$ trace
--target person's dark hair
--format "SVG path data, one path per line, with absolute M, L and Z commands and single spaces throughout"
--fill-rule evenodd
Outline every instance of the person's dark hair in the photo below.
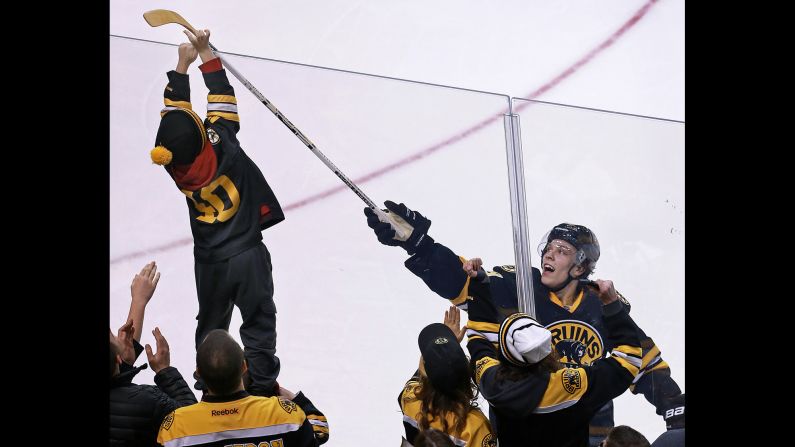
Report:
M 624 425 L 620 425 L 611 429 L 606 438 L 604 443 L 605 447 L 650 447 L 649 441 L 640 433 L 631 427 Z
M 532 365 L 521 367 L 513 365 L 508 362 L 504 362 L 500 364 L 497 370 L 496 377 L 499 380 L 519 381 L 533 374 L 551 374 L 565 367 L 560 362 L 560 355 L 554 348 L 546 357 L 539 362 Z
M 478 406 L 476 399 L 477 395 L 477 388 L 471 379 L 471 363 L 468 367 L 470 374 L 457 383 L 450 392 L 443 392 L 434 388 L 427 376 L 421 374 L 420 385 L 416 388 L 415 395 L 421 402 L 420 412 L 417 416 L 420 431 L 429 429 L 431 421 L 438 418 L 442 424 L 444 432 L 455 436 L 460 435 L 466 425 L 466 419 L 469 412 Z M 454 414 L 455 423 L 453 427 L 449 427 L 445 416 L 448 413 Z
M 430 428 L 419 432 L 414 441 L 414 447 L 456 447 L 448 435 L 438 430 Z
M 209 333 L 197 349 L 196 362 L 199 374 L 209 390 L 216 394 L 230 394 L 237 390 L 241 382 L 244 358 L 243 351 L 234 339 L 225 331 L 217 328 Z

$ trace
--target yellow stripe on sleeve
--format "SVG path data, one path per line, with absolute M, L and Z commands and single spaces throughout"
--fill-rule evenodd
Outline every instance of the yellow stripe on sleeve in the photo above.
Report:
M 192 110 L 192 106 L 190 102 L 188 101 L 183 101 L 171 100 L 167 98 L 164 98 L 164 104 L 167 106 L 172 106 L 185 109 Z
M 490 368 L 499 365 L 500 363 L 499 361 L 493 358 L 489 357 L 484 357 L 476 362 L 475 367 L 475 374 L 476 382 L 479 386 L 483 373 Z
M 218 95 L 208 94 L 207 98 L 207 102 L 217 102 L 226 103 L 237 104 L 236 97 L 231 95 Z
M 232 121 L 239 122 L 239 115 L 236 113 L 232 113 L 213 111 L 208 111 L 207 116 L 213 124 L 218 118 L 223 118 Z

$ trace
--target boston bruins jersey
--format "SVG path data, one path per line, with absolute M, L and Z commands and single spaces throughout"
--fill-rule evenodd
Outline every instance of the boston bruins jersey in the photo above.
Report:
M 207 135 L 207 143 L 193 163 L 187 166 L 164 166 L 186 197 L 194 243 L 194 253 L 197 260 L 208 263 L 224 260 L 253 246 L 263 239 L 261 231 L 284 220 L 282 209 L 260 170 L 242 149 L 236 135 L 240 127 L 234 91 L 217 59 L 201 66 L 205 83 L 209 91 L 208 95 L 207 116 L 204 122 Z M 190 88 L 188 75 L 172 71 L 168 73 L 169 82 L 164 92 L 165 108 L 161 111 L 161 115 L 174 108 L 192 109 L 190 102 Z M 217 70 L 206 72 L 206 66 L 217 66 Z
M 468 413 L 465 427 L 461 433 L 456 435 L 447 433 L 455 445 L 461 447 L 497 447 L 497 437 L 492 431 L 489 421 L 480 409 L 474 408 Z M 403 422 L 408 442 L 413 445 L 416 437 L 419 432 L 418 428 L 421 409 L 421 401 L 417 399 L 415 392 L 420 383 L 418 370 L 414 375 L 405 385 L 398 398 L 399 405 L 403 414 Z M 430 427 L 446 433 L 442 421 L 437 418 L 430 423 Z M 456 423 L 451 413 L 445 417 L 448 427 L 453 427 Z
M 192 446 L 233 447 L 255 446 L 262 447 L 313 447 L 318 445 L 310 423 L 301 407 L 292 401 L 278 397 L 270 397 L 250 396 L 245 390 L 228 397 L 204 396 L 201 402 L 177 409 L 165 418 L 161 425 L 157 440 L 164 447 Z

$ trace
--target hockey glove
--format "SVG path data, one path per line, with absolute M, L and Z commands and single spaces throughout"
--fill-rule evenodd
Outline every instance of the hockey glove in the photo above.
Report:
M 684 393 L 666 400 L 666 404 L 663 412 L 663 416 L 666 423 L 667 430 L 685 428 L 685 395 Z
M 363 209 L 367 219 L 368 226 L 373 229 L 379 241 L 385 245 L 400 246 L 406 250 L 408 254 L 412 255 L 433 244 L 433 239 L 426 234 L 432 222 L 418 212 L 410 210 L 403 204 L 398 205 L 388 200 L 384 202 L 386 207 L 385 211 L 391 222 L 387 223 L 381 222 L 375 212 L 367 208 Z M 395 228 L 399 228 L 406 237 L 402 238 L 397 237 Z

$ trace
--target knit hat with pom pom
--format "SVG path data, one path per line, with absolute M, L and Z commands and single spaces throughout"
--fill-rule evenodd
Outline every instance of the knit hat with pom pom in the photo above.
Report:
M 153 162 L 159 165 L 167 165 L 171 163 L 179 165 L 191 164 L 201 151 L 207 138 L 202 120 L 195 112 L 182 108 L 177 108 L 168 111 L 162 116 L 155 143 L 156 147 L 150 151 L 150 155 Z

